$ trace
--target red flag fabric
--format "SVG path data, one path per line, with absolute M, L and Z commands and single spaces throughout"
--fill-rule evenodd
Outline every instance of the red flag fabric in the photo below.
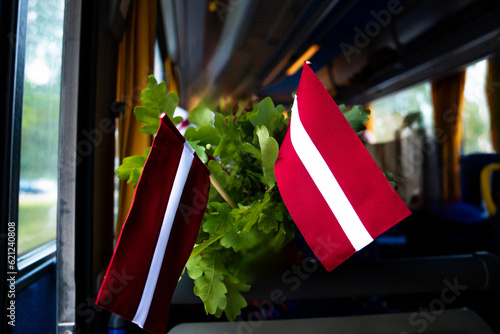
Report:
M 167 117 L 161 117 L 160 125 L 139 181 L 129 213 L 123 227 L 113 256 L 97 297 L 96 304 L 133 322 L 151 333 L 166 333 L 171 298 L 179 278 L 195 243 L 207 204 L 210 181 L 208 170 L 172 123 Z
M 309 66 L 305 62 L 292 110 L 288 131 L 280 148 L 275 168 L 275 174 L 280 192 L 285 204 L 302 235 L 317 257 L 329 272 L 357 251 L 363 248 L 378 236 L 411 213 L 369 154 L 344 116 L 327 91 Z

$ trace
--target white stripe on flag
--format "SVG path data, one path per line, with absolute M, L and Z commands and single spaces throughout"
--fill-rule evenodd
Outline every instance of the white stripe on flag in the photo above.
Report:
M 177 211 L 180 200 L 194 157 L 194 151 L 185 140 L 182 153 L 168 202 L 159 236 L 149 270 L 148 276 L 145 284 L 140 302 L 135 315 L 132 321 L 142 328 L 147 318 L 160 272 L 169 237 Z
M 296 94 L 292 109 L 290 130 L 291 142 L 297 154 L 336 218 L 347 237 L 356 251 L 358 251 L 373 241 L 373 239 L 368 232 L 363 224 L 331 171 L 318 150 L 312 141 L 300 120 L 297 97 Z

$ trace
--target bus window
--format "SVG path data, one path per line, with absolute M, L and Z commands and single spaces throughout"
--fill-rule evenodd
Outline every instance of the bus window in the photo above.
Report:
M 432 119 L 433 112 L 431 96 L 431 86 L 429 82 L 425 82 L 416 86 L 406 89 L 382 98 L 377 99 L 370 103 L 370 108 L 372 115 L 374 124 L 373 129 L 375 142 L 380 143 L 392 141 L 395 139 L 396 131 L 400 130 L 403 126 L 405 116 L 416 112 L 420 112 L 422 116 L 422 124 L 428 134 L 432 133 L 433 122 Z
M 492 145 L 490 127 L 490 120 L 486 98 L 486 71 L 487 61 L 483 60 L 467 67 L 464 94 L 465 101 L 462 113 L 463 134 L 462 149 L 462 154 L 465 155 L 473 153 L 494 153 Z
M 21 160 L 19 198 L 19 217 L 18 254 L 22 255 L 56 238 L 57 189 L 60 93 L 64 4 L 64 0 L 29 0 L 27 27 L 22 126 L 21 143 Z

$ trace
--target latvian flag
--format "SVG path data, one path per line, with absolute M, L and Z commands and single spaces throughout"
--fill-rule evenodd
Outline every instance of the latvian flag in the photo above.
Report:
M 357 251 L 369 244 L 375 238 L 410 214 L 410 212 L 365 148 L 332 98 L 309 66 L 304 62 L 301 78 L 292 109 L 288 132 L 281 146 L 275 168 L 275 174 L 280 192 L 285 204 L 298 228 L 317 257 L 329 272 Z
M 178 280 L 193 248 L 207 204 L 209 187 L 209 171 L 197 156 L 183 137 L 167 117 L 162 117 L 159 128 L 136 189 L 135 195 L 127 218 L 122 229 L 115 251 L 98 295 L 96 304 L 133 322 L 152 333 L 166 333 L 167 325 L 170 302 Z

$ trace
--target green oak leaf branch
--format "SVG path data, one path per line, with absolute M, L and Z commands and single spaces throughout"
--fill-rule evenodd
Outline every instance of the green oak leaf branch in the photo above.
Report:
M 296 229 L 279 193 L 274 174 L 274 168 L 280 145 L 286 133 L 289 119 L 282 105 L 275 106 L 269 97 L 247 108 L 241 105 L 222 108 L 216 104 L 201 104 L 190 110 L 188 120 L 192 126 L 186 129 L 184 136 L 210 170 L 212 183 L 209 194 L 209 201 L 197 240 L 186 266 L 188 277 L 194 281 L 194 292 L 203 302 L 207 313 L 220 318 L 223 314 L 230 322 L 237 318 L 247 303 L 242 293 L 249 291 L 254 272 L 264 258 L 271 258 L 282 250 L 284 245 L 294 238 Z M 164 82 L 159 83 L 152 74 L 148 79 L 148 84 L 141 94 L 142 106 L 135 107 L 134 114 L 138 121 L 144 123 L 140 131 L 153 136 L 159 127 L 159 115 L 164 113 L 177 125 L 183 120 L 173 115 L 179 99 L 176 92 L 166 94 L 167 88 Z M 125 158 L 116 171 L 120 180 L 136 185 L 149 152 L 149 147 L 143 154 Z M 346 113 L 345 106 L 339 105 L 349 123 L 355 131 L 363 130 L 370 111 L 356 105 Z

